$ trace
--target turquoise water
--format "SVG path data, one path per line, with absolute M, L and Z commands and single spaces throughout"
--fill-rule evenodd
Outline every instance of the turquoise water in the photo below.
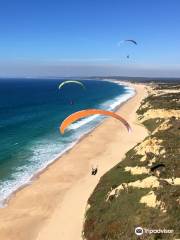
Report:
M 84 119 L 72 124 L 68 132 L 63 137 L 59 131 L 59 124 L 70 114 L 81 109 L 92 108 L 99 108 L 111 110 L 115 109 L 120 103 L 126 100 L 134 94 L 133 90 L 115 83 L 100 80 L 94 81 L 82 80 L 86 88 L 85 90 L 78 85 L 73 84 L 67 85 L 62 89 L 58 91 L 58 86 L 61 81 L 52 79 L 45 80 L 31 79 L 1 79 L 0 82 L 0 202 L 2 203 L 10 194 L 21 186 L 29 182 L 33 175 L 44 168 L 58 156 L 62 154 L 74 145 L 84 134 L 88 132 L 100 123 L 103 118 L 95 116 Z

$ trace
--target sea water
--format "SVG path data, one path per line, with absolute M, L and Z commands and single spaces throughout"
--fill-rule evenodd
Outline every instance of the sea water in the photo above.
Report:
M 67 84 L 59 91 L 58 86 L 64 80 L 50 79 L 1 79 L 0 82 L 0 203 L 2 208 L 4 202 L 12 193 L 25 184 L 31 183 L 32 177 L 65 152 L 76 144 L 79 139 L 85 134 L 89 132 L 103 121 L 104 117 L 95 115 L 76 122 L 70 126 L 67 132 L 63 135 L 60 134 L 59 129 L 60 123 L 70 114 L 76 111 L 89 108 L 99 108 L 107 110 L 115 110 L 117 106 L 134 95 L 134 90 L 130 88 L 113 82 L 100 80 L 81 80 L 86 88 L 84 90 L 80 85 L 74 84 Z

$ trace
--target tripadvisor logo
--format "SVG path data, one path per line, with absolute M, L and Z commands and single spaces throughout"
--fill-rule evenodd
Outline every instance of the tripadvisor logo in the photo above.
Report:
M 141 236 L 143 234 L 156 234 L 160 233 L 167 234 L 171 234 L 175 231 L 172 229 L 149 229 L 140 227 L 136 227 L 135 230 L 135 234 L 139 236 Z
M 139 236 L 143 234 L 143 232 L 144 232 L 142 227 L 136 227 L 135 230 L 135 234 Z

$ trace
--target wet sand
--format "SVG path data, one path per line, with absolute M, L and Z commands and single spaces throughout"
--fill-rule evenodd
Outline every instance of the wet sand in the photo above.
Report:
M 145 128 L 138 124 L 136 118 L 136 111 L 142 99 L 146 94 L 145 85 L 138 84 L 133 86 L 136 90 L 136 95 L 121 106 L 117 112 L 123 116 L 130 124 L 132 128 L 132 133 L 128 133 L 121 123 L 115 119 L 109 118 L 85 137 L 70 150 L 47 168 L 29 185 L 18 191 L 14 195 L 8 202 L 8 206 L 0 210 L 0 240 L 54 240 L 58 239 L 63 240 L 77 240 L 81 239 L 81 234 L 83 227 L 84 216 L 88 198 L 97 184 L 102 175 L 123 159 L 124 154 L 137 143 L 141 141 L 147 134 Z M 98 173 L 94 176 L 91 175 L 91 167 L 98 165 Z

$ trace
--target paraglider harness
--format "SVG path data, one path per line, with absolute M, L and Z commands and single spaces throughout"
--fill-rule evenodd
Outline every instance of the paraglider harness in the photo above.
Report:
M 95 168 L 92 167 L 91 175 L 96 175 L 98 170 L 97 167 Z

